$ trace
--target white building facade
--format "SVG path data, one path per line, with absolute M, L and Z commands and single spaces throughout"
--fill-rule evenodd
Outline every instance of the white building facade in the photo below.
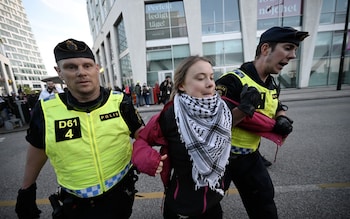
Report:
M 26 86 L 32 90 L 39 90 L 43 89 L 45 84 L 41 80 L 45 77 L 47 77 L 47 72 L 34 37 L 21 0 L 0 0 L 0 38 L 1 54 L 11 62 L 7 64 L 2 60 L 6 60 L 0 56 L 0 95 L 7 95 L 13 92 L 17 93 L 20 86 L 23 91 Z
M 125 85 L 133 86 L 138 80 L 141 84 L 146 83 L 151 86 L 157 82 L 162 82 L 167 75 L 172 75 L 178 63 L 189 55 L 197 55 L 209 57 L 214 62 L 215 79 L 221 75 L 238 67 L 244 62 L 253 60 L 257 43 L 262 32 L 273 26 L 290 26 L 303 31 L 308 31 L 310 35 L 301 45 L 296 59 L 286 66 L 277 78 L 283 88 L 298 88 L 336 85 L 338 79 L 344 33 L 348 0 L 220 0 L 191 0 L 169 1 L 125 0 L 86 0 L 90 26 L 94 42 L 93 50 L 97 61 L 101 66 L 101 82 L 104 86 L 113 88 Z M 341 83 L 350 84 L 350 50 L 345 50 Z

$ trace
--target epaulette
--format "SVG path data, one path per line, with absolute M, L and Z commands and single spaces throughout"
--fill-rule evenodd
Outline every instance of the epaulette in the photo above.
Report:
M 44 103 L 45 102 L 49 100 L 57 98 L 56 97 L 56 95 L 50 95 L 49 97 L 43 98 Z
M 237 69 L 233 70 L 233 72 L 241 78 L 245 77 L 245 75 L 241 70 Z

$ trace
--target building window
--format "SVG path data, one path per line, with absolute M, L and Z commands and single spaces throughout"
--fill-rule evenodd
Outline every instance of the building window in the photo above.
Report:
M 146 40 L 151 40 L 172 38 L 181 37 L 186 37 L 188 36 L 187 32 L 187 28 L 184 9 L 183 2 L 181 1 L 170 1 L 172 2 L 167 2 L 148 4 L 145 5 L 145 18 L 146 36 Z
M 219 33 L 240 32 L 240 16 L 239 11 L 238 0 L 215 0 L 217 1 L 209 0 L 201 0 L 201 8 L 202 30 L 202 34 L 205 35 L 215 34 Z
M 257 29 L 260 30 L 264 30 L 269 28 L 273 26 L 291 26 L 295 27 L 297 26 L 301 26 L 302 16 L 302 0 L 267 0 L 263 1 L 258 1 L 258 10 L 257 14 L 258 18 Z
M 243 55 L 242 42 L 243 41 L 240 39 L 235 40 L 220 41 L 204 43 L 203 46 L 203 55 L 210 58 L 213 62 L 214 67 L 215 66 L 228 66 L 239 65 L 244 62 L 243 61 Z
M 124 56 L 120 59 L 120 68 L 122 84 L 125 85 L 132 85 L 133 81 L 133 74 L 132 74 L 130 58 L 129 54 L 128 54 Z
M 334 85 L 336 85 L 338 79 L 340 62 L 341 54 L 341 50 L 343 38 L 343 31 L 336 31 L 334 32 L 322 32 L 318 33 L 317 37 L 316 42 L 314 53 L 313 63 L 310 75 L 309 86 Z M 350 72 L 349 68 L 350 58 L 350 50 L 346 50 L 344 62 L 343 74 L 342 83 L 350 83 Z
M 147 84 L 153 84 L 157 81 L 160 82 L 159 73 L 166 71 L 173 72 L 174 70 L 181 61 L 190 55 L 189 45 L 174 45 L 172 46 L 167 46 L 151 48 L 147 48 Z
M 127 40 L 125 32 L 125 28 L 123 20 L 121 20 L 117 26 L 117 33 L 118 43 L 119 47 L 118 45 L 118 50 L 119 54 L 120 54 L 128 48 Z
M 347 4 L 348 0 L 328 0 L 326 1 L 322 1 L 322 6 L 320 18 L 320 24 L 327 24 L 340 23 L 344 23 L 345 21 Z

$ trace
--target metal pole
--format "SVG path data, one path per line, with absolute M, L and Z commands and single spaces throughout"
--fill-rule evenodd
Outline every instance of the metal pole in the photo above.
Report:
M 340 63 L 338 76 L 337 89 L 337 90 L 341 90 L 342 79 L 343 75 L 344 59 L 346 47 L 347 36 L 348 30 L 349 15 L 350 1 L 348 1 L 347 4 L 347 8 L 345 24 L 343 36 L 343 40 L 342 47 Z

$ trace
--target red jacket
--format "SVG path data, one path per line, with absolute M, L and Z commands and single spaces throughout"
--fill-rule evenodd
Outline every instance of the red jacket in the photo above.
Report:
M 272 131 L 276 121 L 258 112 L 255 112 L 252 118 L 246 116 L 244 120 L 237 124 L 237 127 L 247 130 L 267 139 L 272 141 L 278 145 L 280 147 L 283 143 L 283 139 L 287 137 L 288 136 L 282 136 L 273 132 Z M 240 104 L 224 96 L 221 98 L 232 103 L 236 106 Z
M 159 165 L 161 155 L 167 154 L 167 143 L 162 133 L 158 122 L 161 112 L 152 117 L 145 127 L 145 128 L 141 130 L 139 134 L 139 138 L 135 141 L 133 145 L 132 162 L 140 172 L 147 174 L 151 176 L 155 176 L 156 171 Z M 171 167 L 169 157 L 163 161 L 163 169 L 160 175 L 163 183 L 166 188 L 170 180 L 171 171 Z M 161 146 L 160 153 L 156 150 L 151 147 L 156 145 Z

